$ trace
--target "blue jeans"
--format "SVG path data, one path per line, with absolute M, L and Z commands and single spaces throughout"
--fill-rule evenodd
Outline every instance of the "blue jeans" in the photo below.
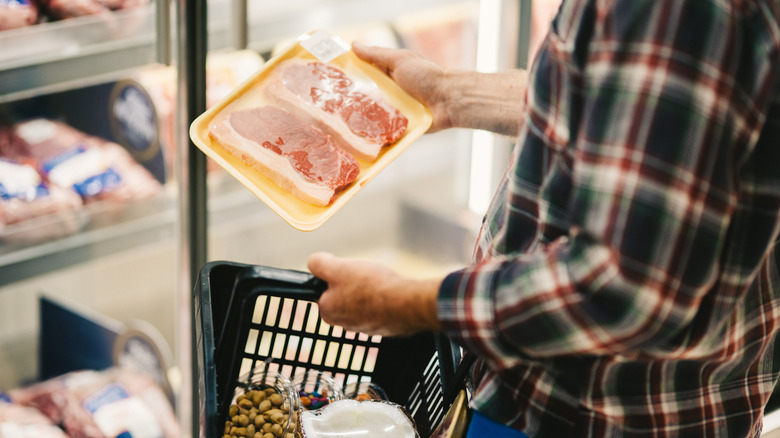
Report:
M 528 438 L 525 433 L 498 423 L 488 418 L 476 411 L 473 410 L 466 438 L 481 438 L 485 437 L 494 438 Z
M 529 438 L 526 434 L 521 431 L 516 430 L 495 422 L 476 411 L 472 411 L 472 414 L 467 433 L 466 438 L 482 438 L 486 437 L 495 438 Z M 759 438 L 761 435 L 761 430 L 759 429 L 753 438 Z

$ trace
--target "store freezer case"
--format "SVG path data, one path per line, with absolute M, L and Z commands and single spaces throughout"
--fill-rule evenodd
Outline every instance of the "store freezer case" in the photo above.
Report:
M 324 372 L 343 385 L 357 381 L 370 381 L 384 389 L 389 400 L 403 406 L 413 418 L 420 436 L 427 438 L 442 420 L 456 391 L 451 387 L 459 353 L 446 338 L 430 333 L 398 338 L 372 336 L 347 331 L 337 326 L 330 326 L 319 318 L 316 301 L 327 286 L 323 281 L 304 272 L 230 262 L 210 262 L 203 266 L 193 292 L 192 314 L 193 388 L 195 399 L 193 405 L 193 436 L 210 438 L 222 436 L 229 407 L 241 374 L 267 366 L 289 378 L 302 371 Z

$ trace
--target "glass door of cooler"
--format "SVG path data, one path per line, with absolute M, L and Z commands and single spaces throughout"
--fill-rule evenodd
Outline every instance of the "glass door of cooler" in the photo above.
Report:
M 173 347 L 175 327 L 169 315 L 175 314 L 175 255 L 174 227 L 176 218 L 175 179 L 172 173 L 173 145 L 165 136 L 165 121 L 174 109 L 166 95 L 176 90 L 175 67 L 171 67 L 171 10 L 169 1 L 141 0 L 130 2 L 20 0 L 0 3 L 0 231 L 0 393 L 49 376 L 41 347 L 40 299 L 44 296 L 82 309 L 120 326 L 134 320 L 146 320 L 163 339 L 167 347 Z

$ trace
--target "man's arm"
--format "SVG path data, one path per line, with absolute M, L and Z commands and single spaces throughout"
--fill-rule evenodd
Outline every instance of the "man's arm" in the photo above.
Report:
M 439 329 L 437 313 L 437 298 L 442 279 L 420 280 L 405 278 L 385 266 L 367 261 L 342 259 L 326 253 L 315 253 L 308 258 L 308 267 L 311 273 L 328 283 L 328 288 L 323 294 L 318 302 L 321 316 L 326 322 L 344 327 L 349 330 L 388 336 L 405 335 L 428 330 L 435 331 Z
M 429 132 L 455 127 L 485 130 L 504 135 L 514 136 L 518 133 L 524 109 L 524 98 L 527 76 L 525 71 L 517 70 L 489 74 L 470 71 L 455 71 L 445 70 L 419 54 L 410 51 L 377 47 L 368 47 L 358 44 L 353 44 L 353 50 L 361 58 L 373 64 L 386 73 L 406 91 L 431 109 L 434 115 L 433 124 Z

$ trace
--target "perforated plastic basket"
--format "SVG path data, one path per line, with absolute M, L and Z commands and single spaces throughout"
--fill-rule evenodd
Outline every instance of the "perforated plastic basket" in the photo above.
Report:
M 192 319 L 193 327 L 193 390 L 197 397 L 193 404 L 193 435 L 210 438 L 221 436 L 229 406 L 240 375 L 266 362 L 269 368 L 291 377 L 306 369 L 326 372 L 342 385 L 357 381 L 371 381 L 384 389 L 390 400 L 405 407 L 412 416 L 422 437 L 428 437 L 442 419 L 448 407 L 444 400 L 445 389 L 453 377 L 458 353 L 446 339 L 427 333 L 401 338 L 384 338 L 346 331 L 340 327 L 328 325 L 320 319 L 315 301 L 326 287 L 325 283 L 307 273 L 231 262 L 210 262 L 202 268 L 193 295 Z

